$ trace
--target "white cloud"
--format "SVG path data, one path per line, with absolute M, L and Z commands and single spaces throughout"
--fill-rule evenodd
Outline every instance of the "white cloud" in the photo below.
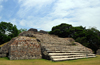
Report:
M 54 2 L 55 0 L 43 0 L 41 1 L 41 0 L 19 0 L 18 2 L 19 2 L 20 5 L 20 8 L 18 12 L 17 15 L 19 15 L 20 17 L 22 17 L 22 18 L 28 15 L 29 15 L 29 12 L 30 12 L 30 15 L 31 13 L 38 13 L 38 11 L 40 11 L 40 9 L 41 9 L 47 6 L 47 5 L 50 5 L 52 2 Z M 31 12 L 30 11 L 31 11 Z M 28 14 L 27 14 L 28 13 Z
M 50 22 L 54 23 L 53 25 L 55 25 L 61 21 L 61 23 L 65 22 L 69 24 L 71 24 L 75 26 L 79 26 L 80 25 L 88 27 L 91 26 L 96 26 L 100 31 L 100 25 L 99 27 L 100 21 L 99 23 L 100 19 L 99 16 L 100 18 L 100 12 L 99 14 L 100 8 L 100 1 L 98 0 L 93 1 L 95 0 L 87 0 L 89 1 L 85 0 L 65 0 L 67 1 L 63 0 L 59 0 L 55 5 L 53 9 L 55 9 L 53 10 L 55 11 L 50 13 L 51 17 L 56 17 L 56 19 L 58 21 L 55 21 L 55 20 Z M 61 18 L 61 20 L 58 19 Z M 55 24 L 54 22 L 56 22 Z
M 99 29 L 100 31 L 100 25 L 99 27 L 100 21 L 99 23 L 100 19 L 100 12 L 99 14 L 100 10 L 100 0 L 41 0 L 43 1 L 39 0 L 19 0 L 20 8 L 17 14 L 17 16 L 18 14 L 20 18 L 21 18 L 23 19 L 18 21 L 20 21 L 20 24 L 21 26 L 34 27 L 39 29 L 50 30 L 52 27 L 61 23 L 65 23 L 72 24 L 74 26 L 80 26 L 80 25 L 88 27 L 91 26 L 96 26 L 98 30 Z M 46 14 L 43 15 L 45 16 L 40 15 L 41 12 L 42 14 L 44 10 L 45 11 Z M 50 9 L 51 9 L 49 13 L 48 10 L 47 9 L 48 9 L 47 6 L 51 6 Z M 34 16 L 37 15 L 39 16 Z M 45 9 L 46 10 L 47 10 L 46 12 Z
M 99 16 L 100 18 L 100 12 L 99 14 L 100 8 L 100 7 L 96 7 L 90 8 L 92 7 L 86 7 L 88 8 L 84 8 L 80 10 L 78 10 L 78 12 L 74 15 L 76 15 L 78 16 L 73 19 L 79 22 L 75 22 L 77 26 L 78 25 L 86 26 L 87 28 L 91 26 L 93 27 L 96 26 L 98 30 L 99 29 L 100 31 L 100 25 L 99 27 L 100 21 L 99 23 L 100 19 Z

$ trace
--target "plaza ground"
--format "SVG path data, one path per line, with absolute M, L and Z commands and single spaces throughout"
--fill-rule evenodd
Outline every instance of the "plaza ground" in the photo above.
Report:
M 86 58 L 82 59 L 72 60 L 63 61 L 55 62 L 48 60 L 43 59 L 39 59 L 25 60 L 10 60 L 6 57 L 4 58 L 0 58 L 0 65 L 100 65 L 100 55 L 96 55 L 98 56 L 94 58 Z

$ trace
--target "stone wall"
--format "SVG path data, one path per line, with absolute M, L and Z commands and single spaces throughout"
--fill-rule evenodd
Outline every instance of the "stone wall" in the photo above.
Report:
M 38 32 L 38 30 L 33 28 L 30 28 L 28 31 Z
M 18 37 L 11 45 L 9 51 L 9 56 L 10 60 L 14 60 L 23 59 L 40 59 L 42 57 L 41 54 L 41 47 L 39 43 L 38 43 L 36 38 L 25 37 L 21 36 L 22 37 Z
M 0 57 L 8 57 L 9 53 L 9 49 L 11 44 L 17 37 L 14 38 L 8 42 L 6 43 L 1 47 L 0 48 Z
M 96 54 L 99 55 L 100 55 L 100 49 L 98 49 Z

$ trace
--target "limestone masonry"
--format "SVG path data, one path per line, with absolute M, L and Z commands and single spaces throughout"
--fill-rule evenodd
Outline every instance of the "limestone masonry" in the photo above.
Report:
M 14 42 L 10 45 L 9 52 L 9 57 L 11 60 L 15 59 L 13 60 L 18 59 L 40 59 L 42 55 L 41 54 L 41 47 L 39 43 L 38 43 L 36 38 L 32 38 L 21 36 L 22 37 L 18 36 L 20 37 L 16 38 Z
M 42 30 L 41 29 L 38 33 L 37 29 L 34 29 L 32 28 L 27 31 L 20 33 L 19 36 L 14 38 L 0 48 L 0 57 L 9 57 L 10 60 L 28 59 L 39 59 L 43 58 L 48 59 L 54 61 L 68 60 L 75 59 L 83 58 L 96 57 L 95 54 L 93 54 L 92 50 L 88 48 L 87 48 L 79 43 L 77 42 L 75 42 L 75 40 L 71 38 L 61 38 L 55 35 L 51 35 L 46 32 Z
M 97 50 L 97 55 L 100 55 L 100 49 Z

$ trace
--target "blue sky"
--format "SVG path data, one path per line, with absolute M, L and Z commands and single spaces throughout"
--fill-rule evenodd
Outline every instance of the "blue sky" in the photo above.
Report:
M 96 27 L 99 31 L 100 29 L 100 0 L 0 0 L 0 23 L 1 21 L 10 22 L 17 26 L 18 29 L 23 28 L 29 29 L 30 28 L 35 28 L 39 30 L 43 30 L 50 31 L 52 27 L 62 23 L 72 24 L 74 26 L 81 26 L 81 25 L 87 28 L 92 27 Z

